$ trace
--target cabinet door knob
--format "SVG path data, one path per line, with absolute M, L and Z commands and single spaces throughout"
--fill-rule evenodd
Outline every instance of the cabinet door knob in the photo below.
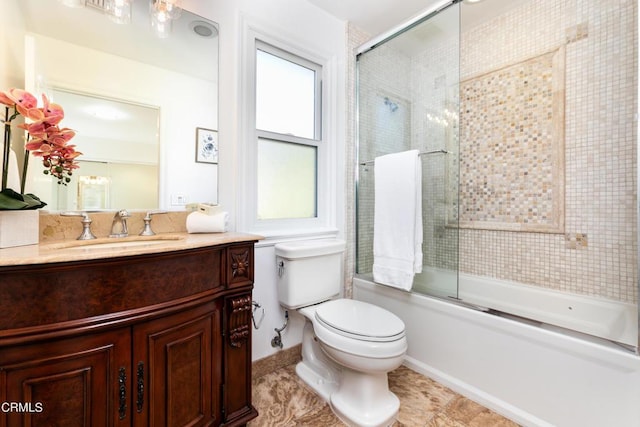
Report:
M 118 378 L 119 390 L 119 419 L 121 420 L 126 417 L 126 411 L 127 407 L 126 402 L 127 398 L 126 397 L 126 372 L 125 367 L 120 367 L 119 372 Z
M 138 413 L 142 412 L 144 403 L 144 364 L 141 360 L 137 366 L 137 401 L 136 399 L 137 411 Z

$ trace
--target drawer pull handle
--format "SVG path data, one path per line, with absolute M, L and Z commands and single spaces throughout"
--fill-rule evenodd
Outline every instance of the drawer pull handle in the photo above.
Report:
M 138 413 L 142 412 L 144 403 L 144 362 L 140 361 L 137 366 L 137 399 L 136 403 L 137 407 L 137 411 Z
M 126 394 L 126 371 L 124 367 L 120 367 L 119 372 L 118 378 L 119 390 L 119 419 L 121 420 L 126 417 L 126 411 L 127 407 L 126 402 L 127 401 Z

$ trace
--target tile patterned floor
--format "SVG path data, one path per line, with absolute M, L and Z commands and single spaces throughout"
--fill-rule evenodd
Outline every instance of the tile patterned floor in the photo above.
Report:
M 392 427 L 418 426 L 433 427 L 518 427 L 515 423 L 454 392 L 430 379 L 402 366 L 389 374 L 390 389 L 400 398 L 401 406 L 397 420 Z M 340 427 L 345 426 L 332 412 L 329 406 L 315 395 L 295 374 L 295 365 L 290 365 L 253 380 L 253 403 L 260 414 L 258 418 L 249 423 L 248 427 L 291 427 L 295 426 L 318 427 Z

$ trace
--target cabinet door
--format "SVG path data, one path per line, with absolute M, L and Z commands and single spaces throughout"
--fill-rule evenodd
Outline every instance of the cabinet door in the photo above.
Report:
M 154 320 L 134 326 L 133 353 L 134 357 L 133 362 L 135 374 L 133 381 L 134 426 L 204 426 L 220 424 L 220 412 L 221 364 L 220 311 L 213 301 L 187 311 Z
M 225 422 L 233 425 L 244 423 L 258 415 L 251 403 L 251 327 L 252 300 L 251 291 L 225 298 L 225 318 L 224 367 L 224 387 L 223 402 Z
M 72 427 L 131 426 L 129 401 L 131 333 L 129 328 L 104 333 L 23 346 L 0 348 L 0 401 L 5 406 L 0 413 L 0 426 L 14 427 L 21 426 L 44 427 Z

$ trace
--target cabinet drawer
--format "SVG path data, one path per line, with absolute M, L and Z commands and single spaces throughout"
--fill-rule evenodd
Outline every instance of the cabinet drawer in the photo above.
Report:
M 86 318 L 120 312 L 172 301 L 217 288 L 223 289 L 223 265 L 224 249 L 213 247 L 176 252 L 89 261 L 35 266 L 29 265 L 0 273 L 0 299 L 3 303 L 4 314 L 0 318 L 0 330 L 7 330 Z

